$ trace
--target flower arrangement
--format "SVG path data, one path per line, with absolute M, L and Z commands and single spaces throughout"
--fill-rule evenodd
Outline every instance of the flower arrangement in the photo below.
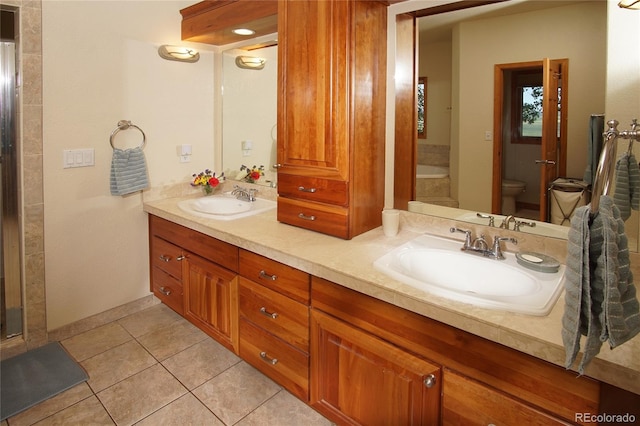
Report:
M 192 175 L 194 179 L 191 183 L 191 186 L 197 187 L 201 187 L 205 195 L 211 195 L 224 179 L 224 173 L 217 177 L 216 178 L 216 173 L 206 168 L 204 171 L 197 174 Z
M 243 164 L 240 169 L 241 173 L 244 172 L 247 174 L 241 179 L 249 183 L 255 183 L 259 180 L 261 176 L 264 176 L 264 168 L 263 164 L 258 167 L 254 165 L 251 169 Z

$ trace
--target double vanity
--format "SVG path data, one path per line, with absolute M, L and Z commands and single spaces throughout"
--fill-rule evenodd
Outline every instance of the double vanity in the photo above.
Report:
M 612 351 L 604 346 L 583 377 L 564 369 L 564 353 L 560 332 L 564 301 L 562 293 L 562 265 L 556 273 L 540 272 L 521 266 L 514 252 L 540 252 L 564 260 L 565 241 L 473 225 L 403 211 L 400 232 L 394 237 L 385 237 L 380 227 L 347 241 L 278 222 L 275 208 L 240 216 L 247 212 L 226 213 L 226 221 L 184 206 L 198 201 L 215 204 L 205 199 L 189 196 L 145 201 L 145 211 L 149 213 L 152 288 L 157 297 L 256 368 L 337 423 L 375 424 L 386 418 L 404 424 L 513 424 L 525 420 L 542 424 L 567 424 L 582 423 L 575 413 L 595 413 L 625 409 L 611 404 L 640 394 L 640 342 L 637 338 Z M 505 260 L 494 260 L 461 251 L 466 236 L 449 230 L 455 226 L 468 227 L 475 236 L 487 232 L 489 242 L 496 235 L 518 239 L 518 245 L 501 241 Z M 276 196 L 267 189 L 261 190 L 265 203 Z

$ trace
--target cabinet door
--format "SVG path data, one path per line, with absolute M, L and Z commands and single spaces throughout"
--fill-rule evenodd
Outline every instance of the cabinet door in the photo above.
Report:
M 443 409 L 443 425 L 486 425 L 490 424 L 497 425 L 535 425 L 539 426 L 554 425 L 566 425 L 573 424 L 555 418 L 509 396 L 469 378 L 445 369 L 444 374 Z
M 423 360 L 350 325 L 317 311 L 312 311 L 311 334 L 312 338 L 311 403 L 317 410 L 340 423 L 371 425 L 432 425 L 439 423 L 440 389 L 440 367 Z
M 193 254 L 188 254 L 183 270 L 184 304 L 185 317 L 223 345 L 237 353 L 238 331 L 237 320 L 238 316 L 237 299 L 237 275 L 232 272 Z
M 306 1 L 280 1 L 278 15 L 279 44 L 278 49 L 280 68 L 278 122 L 287 126 L 278 126 L 278 162 L 283 166 L 278 172 L 342 180 L 348 180 L 349 126 L 349 59 L 347 55 L 351 52 L 348 37 L 352 2 L 342 1 Z

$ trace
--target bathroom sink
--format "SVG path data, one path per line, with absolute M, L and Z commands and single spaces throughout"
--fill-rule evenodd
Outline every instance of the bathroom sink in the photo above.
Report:
M 496 260 L 461 251 L 462 241 L 427 235 L 423 235 L 391 251 L 374 262 L 374 267 L 389 276 L 422 291 L 480 307 L 540 316 L 547 315 L 555 304 L 564 286 L 564 265 L 555 273 L 538 272 L 519 265 L 513 253 L 504 252 L 506 260 Z
M 188 213 L 201 217 L 220 220 L 233 220 L 254 215 L 275 208 L 277 204 L 276 202 L 259 198 L 252 202 L 240 200 L 229 194 L 222 194 L 218 195 L 208 196 L 198 198 L 180 201 L 178 204 L 179 208 Z

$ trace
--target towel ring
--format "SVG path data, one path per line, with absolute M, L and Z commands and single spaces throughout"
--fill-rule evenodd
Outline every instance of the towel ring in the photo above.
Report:
M 117 133 L 121 130 L 126 130 L 130 128 L 134 128 L 141 132 L 143 137 L 142 142 L 139 148 L 144 148 L 146 144 L 146 136 L 143 130 L 137 126 L 131 123 L 131 121 L 125 120 L 121 120 L 117 122 L 117 127 L 111 132 L 110 139 L 110 144 L 113 149 L 116 149 L 114 145 L 114 139 Z

